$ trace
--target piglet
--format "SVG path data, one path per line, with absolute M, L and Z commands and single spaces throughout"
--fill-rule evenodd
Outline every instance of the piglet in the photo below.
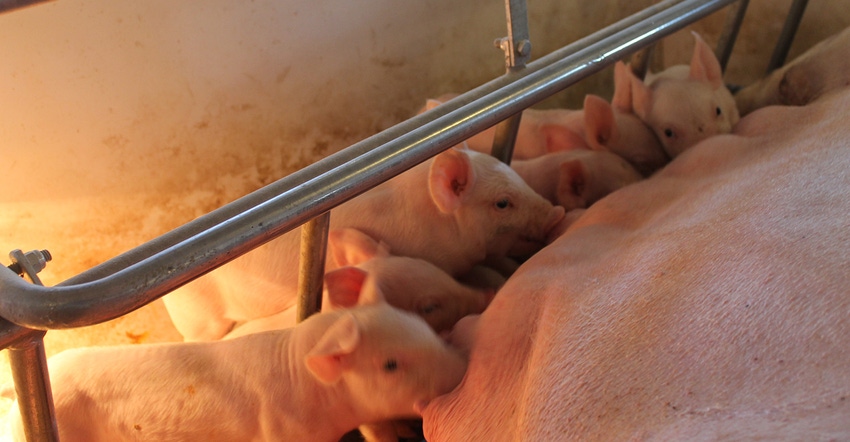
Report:
M 513 159 L 525 159 L 532 158 L 554 151 L 578 149 L 587 149 L 589 146 L 584 136 L 584 124 L 582 111 L 567 109 L 526 109 L 521 119 L 512 156 Z M 492 149 L 495 132 L 495 127 L 491 127 L 469 138 L 466 142 L 470 149 L 480 152 L 489 154 Z M 434 99 L 427 99 L 426 104 L 418 113 L 429 110 L 457 96 L 455 93 L 448 93 Z
M 563 207 L 568 211 L 579 208 L 586 208 L 608 194 L 622 187 L 640 180 L 644 177 L 630 164 L 618 155 L 606 151 L 574 150 L 547 154 L 534 159 L 513 161 L 511 166 L 533 189 L 552 202 Z
M 745 115 L 756 109 L 771 105 L 789 105 L 800 106 L 805 105 L 832 91 L 846 87 L 850 82 L 850 27 L 817 44 L 784 66 L 774 71 L 764 78 L 740 90 L 734 97 L 741 115 Z
M 323 311 L 352 307 L 361 303 L 360 295 L 368 278 L 384 296 L 386 302 L 393 306 L 420 315 L 435 332 L 449 331 L 461 317 L 482 312 L 494 294 L 493 290 L 472 288 L 461 283 L 431 263 L 421 259 L 391 255 L 388 246 L 353 228 L 331 230 L 328 236 L 328 254 L 337 267 L 324 275 L 325 290 L 322 306 Z M 295 326 L 296 308 L 292 308 L 268 317 L 254 319 L 239 326 L 224 337 L 230 339 L 252 333 Z
M 508 166 L 488 155 L 462 148 L 451 148 L 446 151 L 332 210 L 330 228 L 352 227 L 386 244 L 398 255 L 425 259 L 452 276 L 465 274 L 478 263 L 488 258 L 506 256 L 515 248 L 537 250 L 544 246 L 549 233 L 563 218 L 564 210 L 551 204 L 536 193 Z M 210 340 L 222 338 L 236 323 L 277 314 L 294 305 L 296 295 L 300 233 L 296 229 L 164 297 L 165 305 L 177 330 L 188 340 Z M 333 270 L 334 264 L 328 261 L 325 269 Z
M 670 67 L 657 74 L 647 74 L 646 83 L 630 73 L 632 82 L 632 95 L 634 112 L 656 133 L 668 155 L 674 158 L 702 140 L 715 135 L 729 133 L 740 118 L 732 93 L 723 84 L 723 75 L 719 62 L 711 49 L 697 33 L 693 33 L 695 40 L 695 47 L 690 66 L 678 65 Z
M 643 121 L 631 112 L 631 90 L 628 78 L 620 79 L 621 86 L 615 89 L 615 95 L 611 104 L 597 95 L 586 95 L 584 102 L 584 108 L 580 110 L 562 109 L 528 109 L 523 112 L 512 156 L 514 160 L 532 159 L 552 152 L 593 149 L 609 151 L 620 155 L 631 163 L 644 175 L 648 175 L 663 166 L 668 160 L 657 137 Z M 490 128 L 465 140 L 471 149 L 485 153 L 491 153 L 496 128 Z M 430 109 L 457 95 L 448 94 L 436 99 L 429 99 L 422 111 Z
M 338 441 L 344 434 L 362 424 L 396 418 L 415 417 L 430 400 L 453 389 L 465 374 L 466 362 L 459 352 L 445 344 L 420 317 L 394 308 L 381 300 L 379 291 L 364 293 L 372 301 L 353 308 L 317 314 L 293 328 L 254 334 L 226 341 L 70 349 L 50 358 L 49 366 L 60 438 L 63 442 L 167 441 Z M 16 440 L 23 440 L 17 406 L 13 406 L 10 415 Z
M 610 105 L 601 98 L 593 95 L 587 95 L 584 102 L 585 122 L 588 134 L 595 135 L 599 140 L 596 146 L 590 137 L 593 148 L 597 150 L 607 150 L 624 158 L 643 176 L 648 177 L 668 163 L 670 159 L 659 139 L 651 128 L 634 113 L 632 94 L 632 73 L 623 62 L 619 61 L 614 65 L 614 92 Z

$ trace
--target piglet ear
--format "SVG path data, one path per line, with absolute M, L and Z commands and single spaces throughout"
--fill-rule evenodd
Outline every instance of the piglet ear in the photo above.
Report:
M 616 123 L 611 105 L 604 99 L 595 95 L 589 94 L 585 96 L 584 107 L 584 116 L 587 141 L 593 149 L 606 151 L 612 140 L 618 136 Z
M 358 265 L 373 258 L 389 256 L 389 246 L 382 241 L 377 241 L 373 238 L 359 230 L 351 228 L 332 229 L 328 234 L 328 253 L 331 258 L 337 267 Z
M 544 137 L 546 145 L 544 150 L 548 153 L 577 149 L 584 149 L 588 148 L 586 140 L 580 135 L 571 130 L 562 124 L 543 124 L 538 128 Z
M 305 357 L 305 363 L 311 373 L 321 382 L 328 385 L 338 382 L 344 370 L 350 366 L 350 356 L 356 349 L 360 341 L 361 334 L 359 326 L 354 316 L 349 312 L 344 312 L 327 330 L 314 347 Z
M 324 276 L 324 281 L 328 294 L 328 298 L 331 304 L 335 308 L 343 308 L 357 306 L 367 276 L 367 272 L 356 267 L 346 266 L 327 272 Z
M 695 47 L 690 66 L 690 72 L 689 77 L 694 80 L 706 82 L 710 84 L 712 88 L 716 89 L 723 86 L 723 74 L 720 64 L 713 51 L 705 42 L 698 33 L 692 31 L 695 41 Z
M 429 188 L 432 200 L 442 213 L 452 213 L 462 205 L 463 198 L 473 185 L 475 178 L 468 149 L 451 148 L 434 157 L 429 174 Z
M 423 110 L 424 111 L 430 110 L 442 104 L 442 102 L 436 99 L 427 99 L 426 102 L 425 106 Z
M 577 160 L 570 160 L 563 162 L 560 166 L 560 173 L 557 187 L 558 203 L 567 210 L 586 207 L 586 203 L 585 199 L 582 195 L 587 185 L 588 175 L 587 169 L 581 161 Z
M 611 104 L 614 108 L 622 112 L 632 112 L 633 107 L 632 102 L 632 78 L 634 75 L 626 64 L 621 61 L 616 61 L 614 68 L 614 92 Z
M 652 107 L 652 101 L 651 90 L 644 82 L 633 75 L 631 75 L 631 84 L 632 108 L 635 114 L 643 120 L 645 121 Z

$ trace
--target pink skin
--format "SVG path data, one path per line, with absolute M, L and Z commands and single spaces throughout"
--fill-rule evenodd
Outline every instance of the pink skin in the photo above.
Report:
M 612 152 L 623 157 L 643 174 L 648 175 L 661 167 L 669 161 L 654 133 L 646 124 L 631 112 L 631 90 L 628 78 L 618 80 L 624 85 L 616 89 L 613 103 L 609 103 L 602 98 L 594 95 L 586 95 L 583 110 L 555 109 L 540 110 L 528 109 L 523 112 L 513 153 L 512 160 L 524 160 L 536 158 L 549 153 L 564 151 L 593 149 Z M 490 128 L 466 140 L 471 149 L 485 153 L 491 153 L 495 128 Z M 429 99 L 420 113 L 430 109 L 457 95 L 447 94 L 436 99 Z
M 850 235 L 850 193 L 850 155 L 846 155 L 850 129 L 843 110 L 850 108 L 850 90 L 844 89 L 804 107 L 767 107 L 744 117 L 734 133 L 713 137 L 684 153 L 651 178 L 621 189 L 586 210 L 556 241 L 525 262 L 505 284 L 478 320 L 460 320 L 450 338 L 455 345 L 470 349 L 470 364 L 465 378 L 455 391 L 433 400 L 423 413 L 425 435 L 429 442 L 471 440 L 850 440 L 850 351 Z
M 389 245 L 394 254 L 427 260 L 454 277 L 466 273 L 478 263 L 490 258 L 507 256 L 514 248 L 537 251 L 544 245 L 550 231 L 564 216 L 563 208 L 553 206 L 533 191 L 511 168 L 488 155 L 464 149 L 452 148 L 331 211 L 331 228 L 354 228 Z M 220 339 L 239 322 L 273 315 L 294 306 L 296 296 L 300 232 L 296 229 L 179 289 L 163 298 L 174 325 L 187 341 Z M 325 269 L 333 271 L 333 263 L 328 262 Z
M 213 441 L 253 440 L 258 441 L 303 440 L 335 442 L 362 423 L 395 418 L 418 417 L 417 408 L 457 386 L 465 372 L 466 361 L 459 351 L 447 346 L 419 317 L 388 306 L 375 292 L 372 302 L 355 308 L 315 315 L 293 329 L 271 331 L 226 341 L 85 348 L 64 351 L 49 361 L 59 436 L 65 442 L 196 440 Z M 16 440 L 22 440 L 18 409 L 13 405 L 11 413 Z
M 355 229 L 346 228 L 329 231 L 328 252 L 336 268 L 326 273 L 324 277 L 325 288 L 322 306 L 322 312 L 358 305 L 367 280 L 383 294 L 385 301 L 394 307 L 420 315 L 436 332 L 450 330 L 457 320 L 467 315 L 482 312 L 494 294 L 493 289 L 478 289 L 464 285 L 429 262 L 419 259 L 391 255 L 388 247 Z M 248 334 L 290 327 L 296 324 L 296 307 L 292 307 L 277 314 L 251 320 L 234 328 L 225 338 L 230 339 Z
M 574 150 L 547 154 L 534 159 L 513 161 L 511 166 L 535 191 L 554 204 L 564 207 L 567 211 L 578 208 L 586 208 L 608 194 L 629 184 L 639 181 L 644 178 L 630 164 L 618 155 L 606 151 Z
M 493 295 L 493 290 L 473 288 L 462 284 L 443 271 L 427 261 L 408 257 L 392 256 L 387 248 L 356 229 L 342 229 L 331 232 L 329 240 L 335 245 L 330 250 L 344 248 L 349 254 L 358 254 L 352 259 L 337 257 L 336 261 L 339 268 L 327 274 L 325 279 L 333 304 L 338 307 L 348 307 L 356 305 L 367 274 L 385 296 L 388 303 L 398 308 L 418 314 L 437 332 L 450 330 L 459 319 L 467 315 L 481 313 L 486 307 Z
M 671 67 L 657 74 L 647 76 L 646 83 L 632 75 L 632 95 L 634 112 L 656 133 L 668 155 L 673 158 L 706 138 L 716 135 L 729 133 L 740 117 L 733 97 L 723 83 L 721 67 L 711 48 L 694 32 L 696 43 L 690 66 L 680 65 Z
M 795 59 L 774 71 L 766 77 L 740 90 L 734 97 L 741 115 L 745 115 L 759 108 L 772 105 L 789 105 L 800 106 L 805 105 L 832 91 L 844 88 L 850 83 L 850 28 L 849 28 L 820 42 Z

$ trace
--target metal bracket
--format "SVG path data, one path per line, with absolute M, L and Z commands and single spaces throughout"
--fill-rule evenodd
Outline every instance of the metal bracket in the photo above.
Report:
M 508 36 L 494 41 L 495 46 L 502 49 L 505 55 L 506 75 L 510 75 L 522 71 L 530 59 L 531 51 L 531 45 L 528 28 L 527 5 L 525 0 L 505 0 Z M 496 127 L 491 154 L 506 164 L 510 163 L 522 113 L 520 112 L 499 123 Z
M 494 42 L 495 46 L 502 49 L 505 54 L 505 61 L 506 67 L 509 72 L 516 69 L 522 69 L 530 59 L 531 51 L 531 44 L 529 34 L 527 12 L 527 5 L 525 0 L 506 0 L 506 15 L 508 31 L 508 36 L 503 38 L 498 39 Z
M 7 267 L 19 275 L 29 277 L 34 284 L 43 285 L 37 274 L 46 267 L 46 263 L 52 260 L 52 256 L 48 250 L 33 250 L 24 254 L 20 249 L 16 249 L 8 253 L 12 264 Z

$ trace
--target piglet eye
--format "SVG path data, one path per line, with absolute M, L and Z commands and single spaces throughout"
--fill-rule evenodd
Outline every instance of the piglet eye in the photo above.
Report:
M 495 203 L 496 208 L 500 209 L 504 209 L 509 208 L 511 204 L 509 199 L 508 198 L 504 198 L 499 200 Z
M 398 364 L 396 360 L 394 359 L 389 359 L 387 360 L 386 360 L 383 366 L 384 371 L 389 372 L 393 372 L 397 370 L 398 368 Z
M 669 138 L 672 138 L 674 135 L 673 131 L 670 129 L 665 129 L 664 131 L 664 135 Z
M 718 107 L 720 106 L 716 107 L 716 115 L 719 116 L 721 115 L 722 111 L 720 107 Z

